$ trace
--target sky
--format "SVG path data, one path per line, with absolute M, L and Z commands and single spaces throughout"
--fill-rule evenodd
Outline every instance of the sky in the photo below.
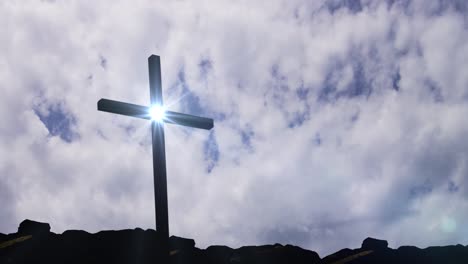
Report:
M 148 58 L 152 53 L 161 56 L 163 96 L 169 110 L 214 118 L 214 129 L 209 131 L 165 124 L 170 234 L 194 239 L 200 248 L 218 244 L 234 247 L 277 243 L 292 244 L 316 251 L 322 257 L 344 248 L 358 248 L 367 236 L 388 240 L 390 247 L 468 244 L 468 46 L 468 2 L 437 0 L 386 0 L 302 1 L 298 0 L 236 1 L 6 1 L 0 3 L 0 233 L 13 233 L 25 218 L 50 223 L 53 232 L 60 233 L 69 229 L 100 230 L 155 227 L 150 121 L 97 111 L 97 100 L 105 98 L 143 105 L 149 105 Z

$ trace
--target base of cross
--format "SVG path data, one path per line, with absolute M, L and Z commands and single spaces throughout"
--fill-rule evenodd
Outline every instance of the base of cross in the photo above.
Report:
M 157 259 L 161 261 L 160 263 L 167 264 L 165 263 L 169 264 L 170 262 L 170 253 L 169 238 L 168 236 L 157 233 L 159 243 L 157 244 L 158 246 L 156 249 L 156 251 Z

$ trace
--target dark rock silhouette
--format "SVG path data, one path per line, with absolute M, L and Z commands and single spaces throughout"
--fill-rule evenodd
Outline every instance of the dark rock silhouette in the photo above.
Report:
M 206 249 L 205 252 L 207 263 L 257 263 L 261 264 L 274 263 L 320 263 L 319 255 L 315 252 L 302 249 L 298 247 L 289 245 L 284 246 L 280 244 L 274 244 L 276 245 L 253 246 L 245 246 L 235 250 L 225 246 L 211 246 Z
M 103 231 L 93 234 L 78 230 L 68 230 L 59 235 L 51 232 L 48 224 L 26 220 L 21 223 L 17 233 L 6 235 L 0 235 L 0 263 L 100 263 L 162 263 L 157 251 L 161 246 L 163 239 L 156 231 L 137 228 L 132 230 Z M 205 250 L 195 248 L 195 240 L 171 236 L 169 240 L 170 256 L 171 263 L 272 263 L 319 263 L 320 259 L 317 253 L 289 245 L 283 246 L 279 244 L 258 247 L 252 246 L 237 249 L 221 246 L 212 246 Z
M 34 235 L 39 235 L 46 234 L 50 232 L 50 226 L 48 223 L 44 223 L 33 221 L 27 219 L 22 222 L 21 222 L 19 226 L 18 231 L 19 234 Z
M 0 234 L 0 263 L 88 263 L 163 263 L 157 252 L 163 240 L 156 231 L 137 228 L 132 230 L 103 231 L 93 234 L 79 230 L 68 230 L 61 234 L 51 233 L 49 224 L 26 220 L 21 223 L 17 233 L 7 234 Z M 262 264 L 291 263 L 356 264 L 379 263 L 445 263 L 449 264 L 468 263 L 468 246 L 461 245 L 437 247 L 430 247 L 423 249 L 412 246 L 403 246 L 396 249 L 388 248 L 388 241 L 371 238 L 366 238 L 359 249 L 343 249 L 322 259 L 315 252 L 290 245 L 284 246 L 280 244 L 257 246 L 247 246 L 236 249 L 225 246 L 215 245 L 203 250 L 196 247 L 193 239 L 171 236 L 169 241 L 170 253 L 170 263 L 238 264 L 257 263 Z
M 397 249 L 388 248 L 388 241 L 371 238 L 366 238 L 363 242 L 361 248 L 352 250 L 350 249 L 343 249 L 322 259 L 320 263 L 327 264 L 331 263 L 336 264 L 369 264 L 374 263 L 385 264 L 406 263 L 443 264 L 457 264 L 468 263 L 468 246 L 458 245 L 454 246 L 430 247 L 423 249 L 412 246 L 402 246 Z
M 363 242 L 361 248 L 367 250 L 383 250 L 387 249 L 388 245 L 388 242 L 384 240 L 381 240 L 373 238 L 367 237 Z

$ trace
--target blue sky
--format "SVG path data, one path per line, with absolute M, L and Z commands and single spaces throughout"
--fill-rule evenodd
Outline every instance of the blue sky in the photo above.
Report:
M 0 129 L 0 233 L 14 232 L 21 220 L 28 218 L 51 223 L 52 231 L 60 233 L 67 229 L 84 229 L 93 233 L 103 229 L 154 228 L 154 214 L 150 130 L 147 121 L 98 112 L 96 105 L 100 97 L 145 105 L 149 102 L 147 58 L 153 53 L 161 56 L 164 100 L 172 110 L 215 118 L 215 129 L 209 132 L 166 124 L 166 142 L 170 227 L 171 234 L 195 239 L 199 247 L 223 243 L 232 247 L 254 244 L 288 243 L 315 250 L 322 256 L 346 247 L 355 248 L 368 236 L 387 239 L 391 248 L 409 244 L 424 247 L 431 245 L 467 244 L 468 194 L 468 122 L 468 22 L 466 1 L 350 1 L 196 1 L 138 1 L 107 2 L 5 1 L 0 4 L 1 37 L 0 46 L 0 117 L 3 124 Z

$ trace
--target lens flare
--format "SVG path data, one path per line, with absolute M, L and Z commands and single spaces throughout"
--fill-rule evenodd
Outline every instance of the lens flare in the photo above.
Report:
M 150 108 L 149 112 L 151 119 L 159 122 L 163 121 L 163 120 L 165 116 L 165 111 L 164 107 L 157 105 L 155 105 Z
M 455 231 L 457 227 L 456 221 L 453 218 L 445 216 L 445 217 L 442 218 L 441 224 L 441 228 L 444 232 L 451 233 Z

